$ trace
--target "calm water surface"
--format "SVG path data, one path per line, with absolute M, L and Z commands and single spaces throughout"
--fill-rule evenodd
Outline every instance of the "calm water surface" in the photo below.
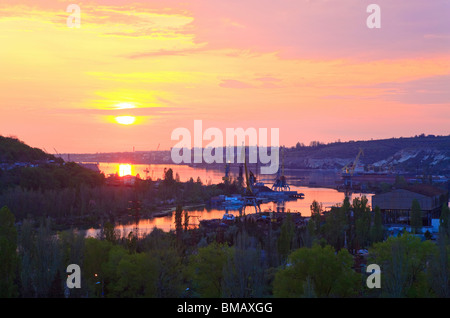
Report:
M 332 206 L 342 203 L 345 197 L 345 194 L 329 187 L 333 187 L 340 178 L 337 171 L 285 170 L 285 174 L 292 190 L 304 194 L 304 198 L 291 201 L 281 202 L 272 202 L 261 204 L 261 211 L 282 211 L 299 212 L 304 216 L 310 216 L 310 209 L 311 203 L 315 200 L 322 204 L 324 209 L 328 209 Z M 213 184 L 222 182 L 224 171 L 210 169 L 190 167 L 185 165 L 131 165 L 131 174 L 135 176 L 138 175 L 142 178 L 162 179 L 164 175 L 164 169 L 172 168 L 174 175 L 178 174 L 180 181 L 187 181 L 192 177 L 195 181 L 199 176 L 204 184 L 210 183 Z M 174 213 L 170 216 L 148 219 L 141 219 L 137 225 L 139 234 L 149 233 L 156 227 L 166 231 L 174 230 Z M 201 220 L 214 219 L 222 219 L 225 209 L 211 208 L 201 208 L 189 211 L 190 221 L 192 227 L 197 226 Z M 120 164 L 116 163 L 99 163 L 99 169 L 107 175 L 118 173 Z M 120 230 L 122 235 L 127 235 L 131 231 L 135 231 L 136 223 L 121 225 L 117 225 L 116 229 Z M 274 176 L 258 176 L 258 179 L 270 188 L 274 180 Z M 370 205 L 372 194 L 367 194 L 353 193 L 351 199 L 365 195 L 369 200 Z M 95 229 L 90 229 L 86 232 L 88 236 L 96 236 L 99 230 Z M 232 177 L 237 177 L 238 173 L 238 167 L 232 167 L 230 173 Z M 236 210 L 229 210 L 230 213 L 238 217 L 242 211 Z M 247 207 L 245 211 L 247 214 L 255 212 L 253 207 Z M 323 187 L 317 187 L 318 184 Z

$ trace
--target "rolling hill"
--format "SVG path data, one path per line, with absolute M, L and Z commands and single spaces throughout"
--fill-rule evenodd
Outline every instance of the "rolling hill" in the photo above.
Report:
M 320 145 L 304 147 L 295 147 L 286 149 L 284 160 L 285 167 L 290 168 L 321 169 L 340 169 L 348 164 L 352 164 L 361 148 L 363 153 L 359 158 L 359 168 L 365 170 L 382 171 L 388 169 L 392 169 L 400 172 L 431 173 L 446 174 L 450 173 L 450 136 L 436 136 L 432 135 L 426 136 L 422 135 L 416 137 L 363 141 L 337 142 L 324 145 Z
M 16 138 L 12 137 L 8 137 L 0 136 L 0 163 L 6 163 L 29 162 L 43 161 L 52 160 L 57 160 L 54 156 L 46 153 L 42 150 L 38 148 L 34 148 L 27 145 L 23 142 Z

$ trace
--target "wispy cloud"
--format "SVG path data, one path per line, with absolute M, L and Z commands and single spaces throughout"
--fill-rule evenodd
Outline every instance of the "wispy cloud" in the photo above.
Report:
M 126 0 L 92 1 L 81 3 L 81 29 L 69 29 L 66 24 L 68 1 L 3 0 L 0 5 L 0 59 L 3 63 L 0 75 L 0 127 L 3 133 L 12 133 L 31 143 L 40 139 L 54 143 L 65 143 L 65 139 L 87 140 L 106 148 L 116 147 L 113 141 L 106 141 L 109 136 L 141 140 L 143 135 L 156 137 L 166 148 L 170 146 L 170 134 L 173 128 L 199 118 L 209 119 L 224 127 L 240 124 L 257 125 L 275 125 L 287 133 L 281 134 L 285 144 L 295 144 L 301 134 L 303 140 L 358 139 L 360 135 L 377 138 L 377 129 L 367 129 L 369 117 L 376 121 L 386 136 L 409 132 L 415 127 L 422 132 L 439 134 L 449 126 L 450 25 L 448 0 L 376 1 L 381 8 L 381 29 L 369 29 L 366 25 L 368 0 L 327 1 L 287 0 L 195 0 L 191 1 L 163 0 L 132 2 Z M 125 112 L 154 119 L 136 129 L 115 126 L 101 118 Z M 115 110 L 115 104 L 135 103 L 136 108 Z M 392 116 L 402 116 L 402 121 L 395 120 Z M 339 130 L 335 128 L 336 122 L 342 123 Z
M 380 97 L 390 100 L 396 101 L 407 104 L 424 104 L 428 105 L 433 104 L 446 104 L 450 106 L 450 75 L 446 75 L 434 76 L 411 81 L 403 82 L 400 83 L 396 82 L 384 83 L 376 85 L 376 87 L 384 89 L 384 93 Z

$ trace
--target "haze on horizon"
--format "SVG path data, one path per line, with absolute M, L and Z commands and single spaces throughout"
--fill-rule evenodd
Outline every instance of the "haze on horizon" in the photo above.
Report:
M 311 140 L 325 142 L 406 137 L 422 134 L 449 135 L 450 129 L 450 0 L 375 1 L 361 0 L 330 1 L 326 0 L 240 0 L 208 0 L 188 1 L 162 0 L 134 2 L 119 0 L 81 2 L 81 28 L 68 28 L 66 7 L 74 0 L 3 0 L 0 5 L 0 136 L 14 135 L 33 147 L 57 149 L 59 153 L 90 153 L 140 150 L 170 149 L 176 142 L 171 140 L 171 132 L 178 127 L 193 129 L 193 120 L 202 119 L 204 128 L 280 128 L 280 144 L 293 147 L 299 141 L 307 145 Z M 368 29 L 366 7 L 375 2 L 381 9 L 381 29 Z

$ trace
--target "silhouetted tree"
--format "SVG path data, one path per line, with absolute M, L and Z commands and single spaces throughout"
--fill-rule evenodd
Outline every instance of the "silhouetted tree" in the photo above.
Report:
M 184 214 L 184 230 L 187 231 L 189 227 L 189 219 L 190 219 L 188 211 L 186 210 Z
M 214 242 L 205 247 L 199 248 L 197 254 L 193 255 L 190 261 L 190 270 L 193 287 L 193 289 L 197 291 L 201 297 L 218 298 L 221 296 L 223 284 L 224 276 L 223 270 L 229 256 L 233 249 L 225 245 Z
M 368 262 L 377 264 L 382 268 L 381 283 L 382 288 L 381 291 L 383 297 L 430 297 L 430 290 L 427 278 L 427 273 L 429 270 L 437 251 L 436 245 L 429 241 L 421 241 L 418 237 L 405 233 L 399 237 L 390 237 L 384 242 L 375 243 L 369 250 L 369 258 Z
M 301 248 L 292 252 L 289 256 L 288 261 L 290 265 L 280 270 L 276 273 L 273 292 L 275 297 L 304 297 L 312 294 L 321 297 L 345 297 L 356 296 L 360 282 L 360 276 L 352 269 L 353 263 L 352 256 L 344 249 L 336 253 L 334 249 L 328 245 L 322 247 L 316 243 L 312 248 Z
M 384 228 L 382 223 L 382 219 L 381 212 L 378 206 L 377 205 L 374 209 L 373 223 L 372 224 L 370 236 L 371 236 L 371 243 L 379 242 L 383 240 L 384 238 Z
M 290 213 L 288 213 L 281 226 L 280 234 L 277 241 L 278 253 L 283 263 L 286 259 L 291 250 L 295 233 L 295 225 L 293 221 L 292 222 L 292 217 Z
M 353 201 L 354 222 L 355 226 L 355 237 L 356 241 L 354 246 L 360 248 L 367 247 L 369 242 L 371 221 L 370 208 L 368 205 L 368 201 L 366 197 L 362 196 L 361 198 L 356 197 Z
M 15 227 L 15 220 L 14 216 L 6 206 L 0 209 L 0 297 L 16 297 L 18 294 L 18 288 L 16 283 L 18 260 L 16 251 L 17 247 L 17 231 Z
M 64 296 L 63 283 L 60 270 L 58 269 L 55 274 L 55 276 L 50 286 L 48 297 L 51 298 L 63 298 Z
M 413 233 L 418 233 L 420 229 L 421 229 L 423 225 L 422 218 L 422 214 L 420 204 L 417 199 L 414 199 L 412 203 L 410 217 L 410 223 Z
M 450 209 L 447 203 L 444 203 L 442 206 L 441 213 L 439 221 L 439 235 L 440 237 L 444 237 L 446 240 L 446 242 L 449 242 L 450 234 Z
M 175 212 L 175 227 L 177 238 L 180 239 L 182 234 L 183 229 L 182 222 L 182 214 L 183 210 L 181 205 L 177 205 Z
M 104 239 L 112 243 L 115 243 L 119 240 L 120 236 L 119 232 L 116 228 L 115 230 L 114 224 L 113 224 L 109 222 L 104 223 L 103 232 L 102 236 L 104 236 Z

